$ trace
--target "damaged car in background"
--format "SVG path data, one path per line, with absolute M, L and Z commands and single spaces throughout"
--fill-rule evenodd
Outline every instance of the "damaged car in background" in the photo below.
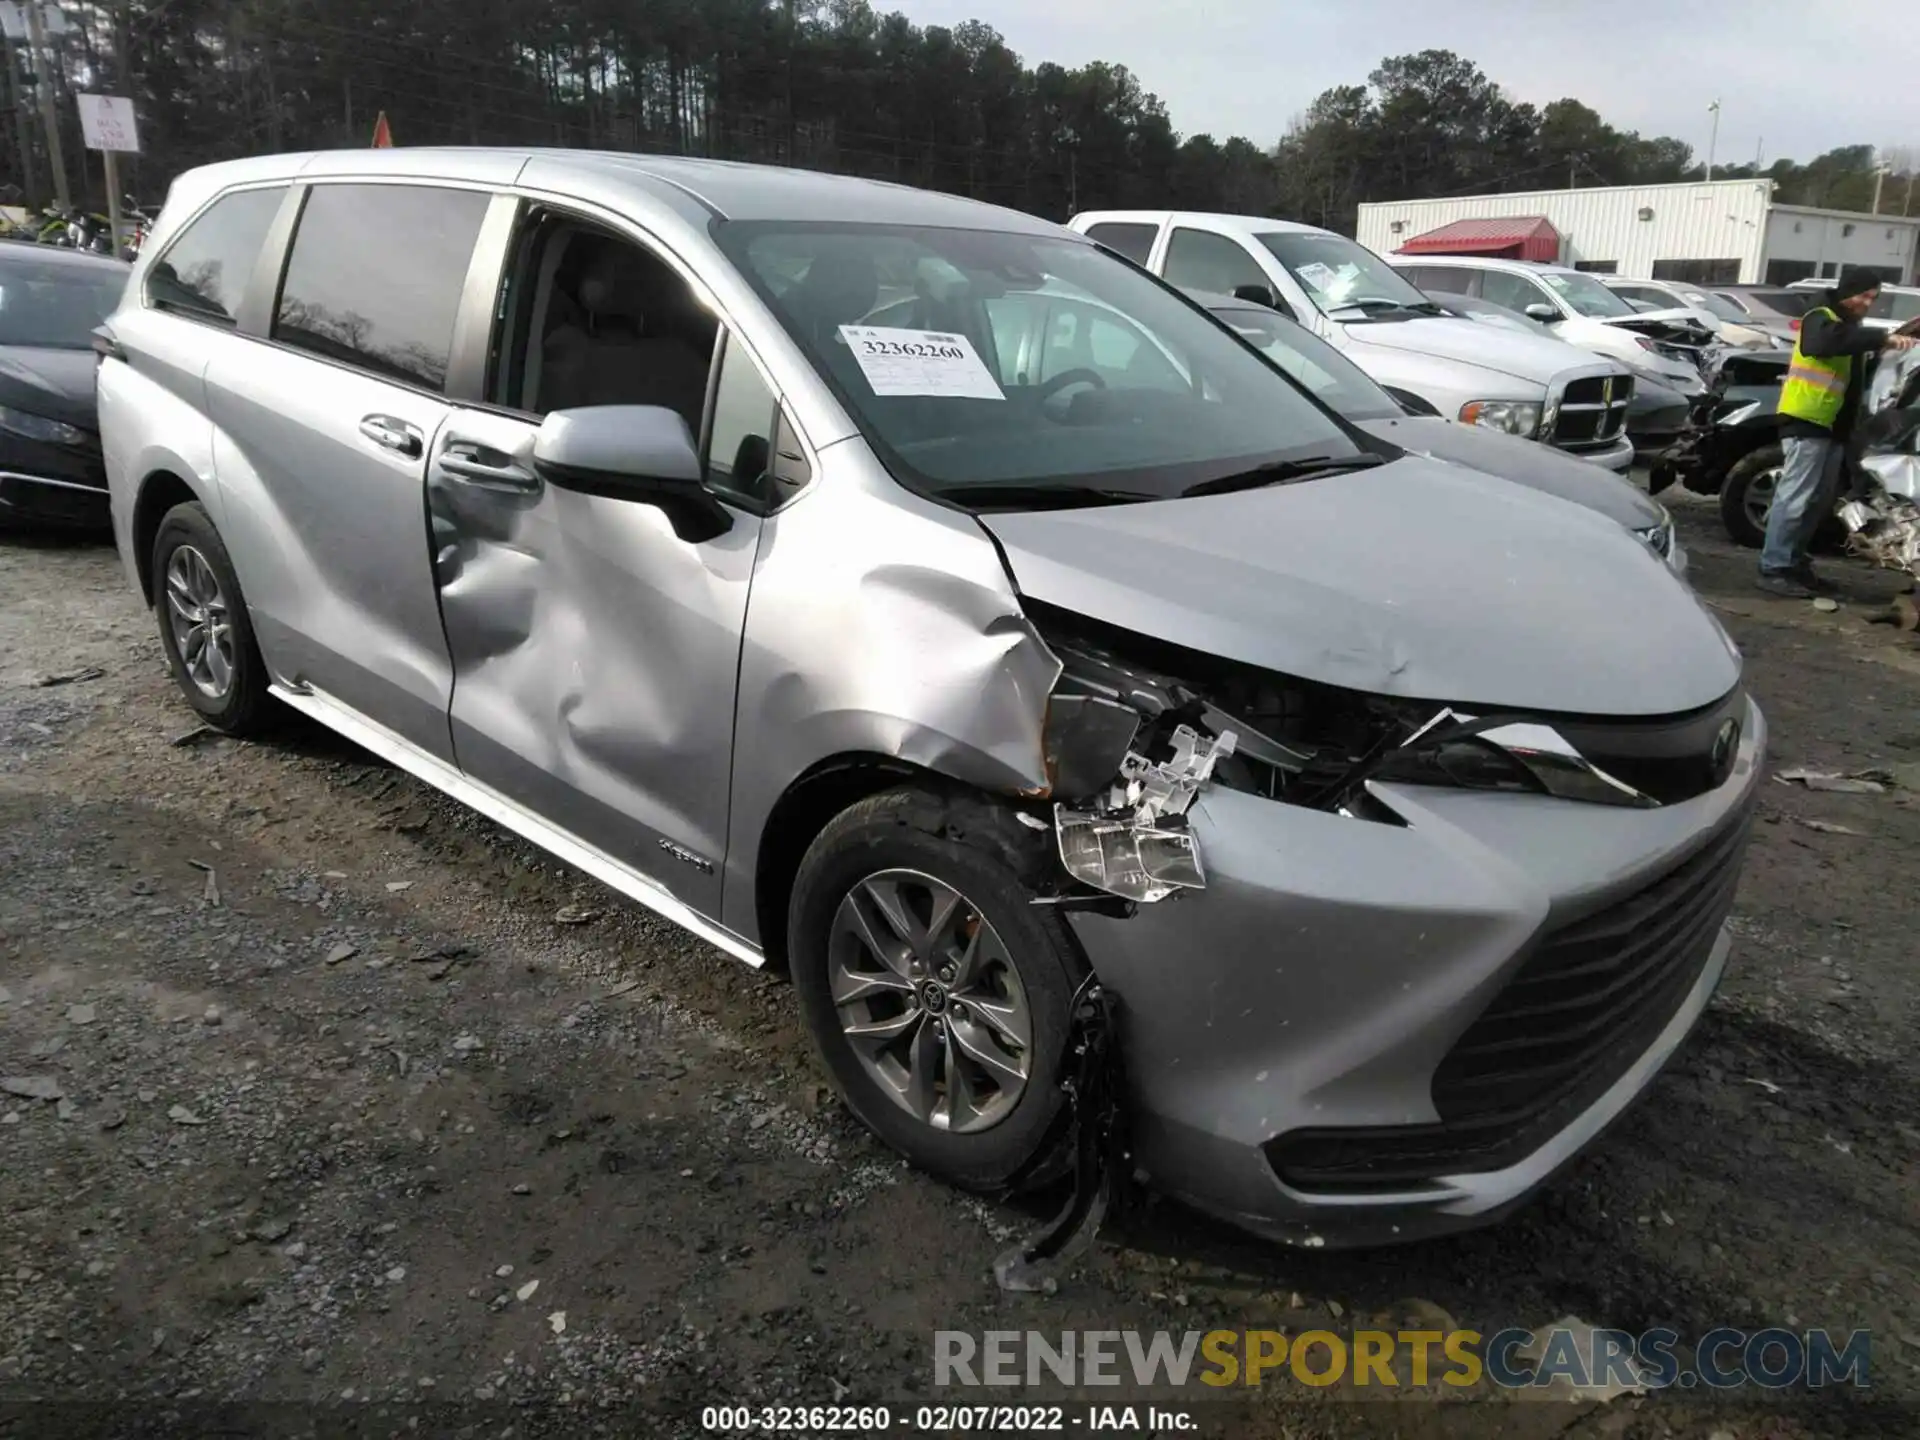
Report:
M 1119 1182 L 1143 1181 L 1239 1226 L 1299 1245 L 1385 1243 L 1489 1222 L 1519 1204 L 1629 1107 L 1691 1031 L 1719 981 L 1766 738 L 1733 642 L 1652 545 L 1611 517 L 1351 422 L 1177 291 L 1084 238 L 1027 216 L 939 194 L 791 170 L 583 152 L 379 150 L 245 160 L 182 175 L 102 341 L 101 414 L 118 542 L 188 704 L 224 732 L 262 734 L 277 704 L 321 721 L 742 960 L 789 973 L 818 1055 L 852 1111 L 913 1163 L 966 1188 L 998 1193 L 1070 1174 L 1081 1219 Z M 345 285 L 363 313 L 440 317 L 406 348 L 325 327 L 332 288 Z M 433 243 L 376 256 L 363 247 L 370 216 Z M 188 263 L 218 245 L 218 284 Z

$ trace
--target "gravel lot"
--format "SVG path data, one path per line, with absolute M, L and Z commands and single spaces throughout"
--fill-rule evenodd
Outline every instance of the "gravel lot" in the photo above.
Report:
M 268 1428 L 353 1421 L 359 1432 L 698 1435 L 703 1403 L 927 1401 L 933 1329 L 1344 1328 L 1410 1315 L 1487 1330 L 1574 1317 L 1617 1327 L 1872 1327 L 1873 1391 L 1702 1402 L 1681 1395 L 1593 1404 L 1341 1404 L 1352 1392 L 1273 1389 L 1248 1401 L 1181 1396 L 1213 1433 L 1785 1436 L 1913 1433 L 1920 1404 L 1920 1066 L 1916 887 L 1904 868 L 1920 838 L 1920 646 L 1862 618 L 1897 582 L 1836 560 L 1853 593 L 1837 614 L 1759 596 L 1705 509 L 1679 507 L 1700 585 L 1746 650 L 1780 769 L 1892 773 L 1883 794 L 1826 793 L 1773 781 L 1736 910 L 1736 960 L 1704 1026 L 1644 1104 L 1538 1202 L 1496 1232 L 1366 1256 L 1279 1252 L 1162 1204 L 1127 1213 L 1055 1296 L 1002 1296 L 989 1265 L 1034 1213 L 969 1200 L 905 1169 L 860 1132 L 819 1085 L 785 987 L 711 951 L 330 735 L 297 724 L 266 746 L 199 737 L 166 677 L 152 624 L 104 546 L 0 537 L 0 1080 L 0 1367 L 0 1433 L 210 1433 L 208 1403 L 294 1401 Z

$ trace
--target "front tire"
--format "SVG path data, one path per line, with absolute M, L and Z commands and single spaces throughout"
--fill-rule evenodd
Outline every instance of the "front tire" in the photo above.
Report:
M 1074 940 L 1053 908 L 1032 905 L 1032 886 L 1052 857 L 1046 834 L 1020 825 L 1009 809 L 978 799 L 903 787 L 857 803 L 826 825 L 801 862 L 789 911 L 791 971 L 813 1046 L 849 1107 L 868 1128 L 917 1166 L 968 1190 L 991 1190 L 1056 1173 L 1064 1148 L 1062 1071 L 1074 991 L 1087 971 Z
M 271 718 L 270 679 L 254 638 L 245 601 L 227 550 L 205 508 L 195 501 L 175 505 L 162 519 L 155 538 L 151 569 L 153 589 L 151 599 L 170 668 L 185 699 L 210 727 L 229 735 L 242 738 L 262 732 Z
M 1769 444 L 1749 453 L 1729 469 L 1720 491 L 1720 510 L 1724 528 L 1735 543 L 1745 548 L 1758 549 L 1764 545 L 1767 517 L 1775 490 L 1784 468 L 1784 449 L 1778 444 Z

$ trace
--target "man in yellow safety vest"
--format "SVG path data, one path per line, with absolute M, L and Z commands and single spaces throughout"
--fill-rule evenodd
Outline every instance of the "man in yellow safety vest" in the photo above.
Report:
M 1759 567 L 1759 587 L 1770 594 L 1802 599 L 1838 588 L 1814 572 L 1809 556 L 1812 539 L 1838 495 L 1843 458 L 1865 385 L 1865 358 L 1883 348 L 1904 349 L 1916 343 L 1913 338 L 1860 324 L 1879 295 L 1880 277 L 1864 267 L 1843 267 L 1821 305 L 1804 315 L 1779 403 L 1785 463 L 1773 494 Z

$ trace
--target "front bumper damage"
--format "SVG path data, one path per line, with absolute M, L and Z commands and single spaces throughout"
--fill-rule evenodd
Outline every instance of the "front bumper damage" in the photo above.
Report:
M 1064 664 L 1047 727 L 1056 837 L 1068 883 L 1038 903 L 1061 904 L 1113 1006 L 1127 1078 L 1125 1162 L 1134 1176 L 1241 1227 L 1290 1243 L 1344 1245 L 1405 1240 L 1486 1223 L 1516 1206 L 1632 1103 L 1699 1019 L 1727 961 L 1724 921 L 1740 869 L 1766 739 L 1761 713 L 1741 691 L 1688 716 L 1625 722 L 1504 714 L 1355 695 L 1176 652 L 1037 606 L 1036 624 Z

